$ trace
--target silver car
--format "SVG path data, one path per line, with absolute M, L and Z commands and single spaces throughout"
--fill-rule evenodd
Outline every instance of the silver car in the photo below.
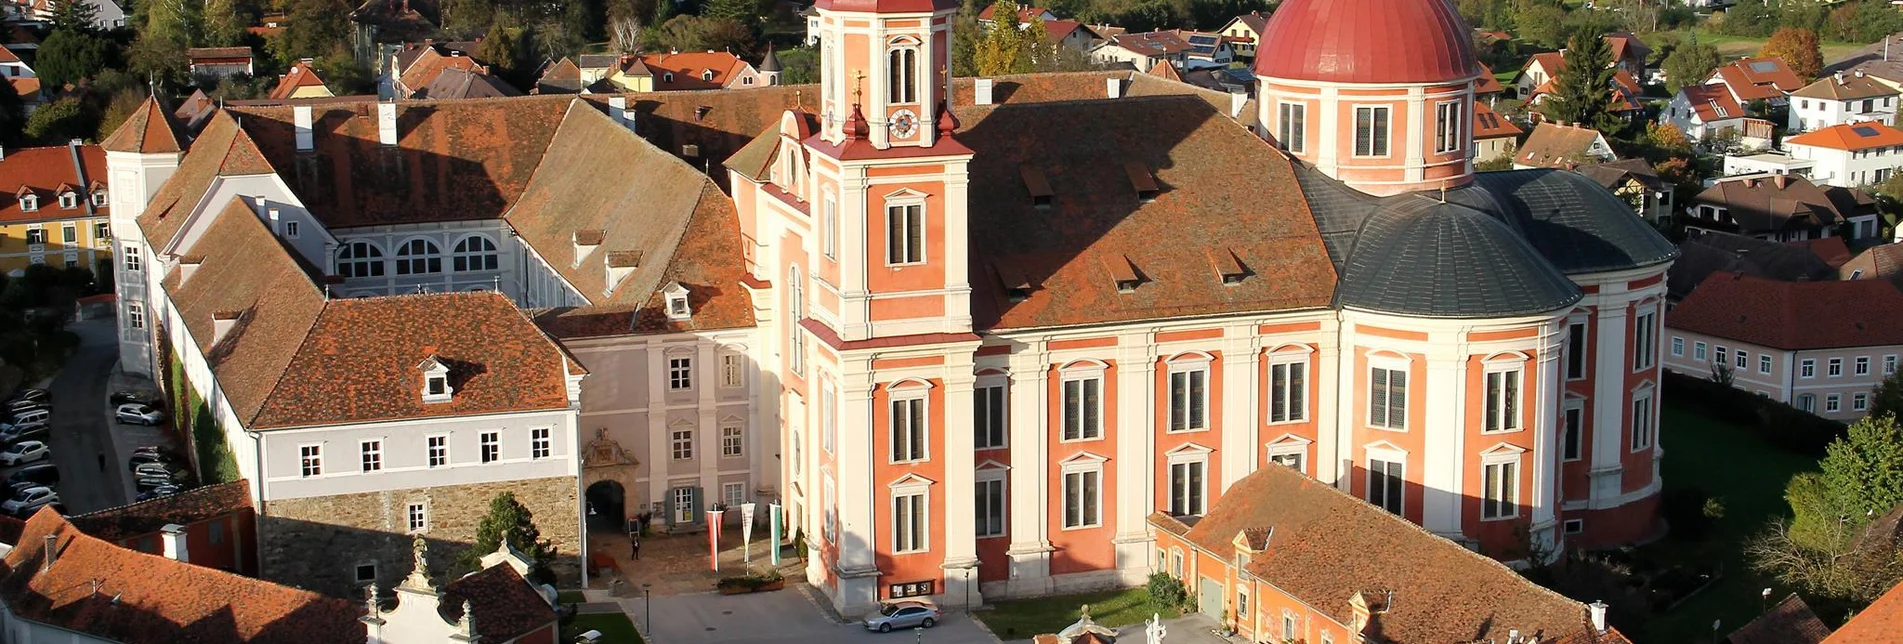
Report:
M 917 602 L 882 603 L 878 612 L 866 618 L 863 623 L 866 630 L 884 633 L 897 629 L 920 627 L 929 628 L 935 626 L 940 615 L 939 610 L 928 604 Z

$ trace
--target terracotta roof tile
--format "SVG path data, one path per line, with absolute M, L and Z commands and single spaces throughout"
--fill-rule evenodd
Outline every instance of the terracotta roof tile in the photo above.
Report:
M 1845 101 L 1859 99 L 1898 96 L 1898 90 L 1858 72 L 1821 78 L 1792 93 L 1792 97 Z
M 260 644 L 360 644 L 366 637 L 361 608 L 355 603 L 124 548 L 84 533 L 47 508 L 29 518 L 19 540 L 21 546 L 6 555 L 0 578 L 0 593 L 10 613 L 19 618 L 123 644 L 173 644 L 185 642 L 222 642 Z M 48 567 L 46 541 L 50 538 L 54 559 Z
M 654 89 L 660 91 L 720 89 L 750 66 L 732 53 L 711 51 L 640 55 L 637 59 L 653 76 Z M 703 75 L 708 72 L 712 73 L 711 80 Z
M 1489 139 L 1509 137 L 1516 137 L 1524 131 L 1509 120 L 1500 116 L 1482 102 L 1475 102 L 1473 136 L 1477 139 Z
M 1903 292 L 1887 280 L 1860 280 L 1805 282 L 1783 282 L 1726 272 L 1714 272 L 1666 315 L 1667 327 L 1779 349 L 1803 350 L 1903 344 L 1903 326 L 1895 322 L 1903 317 Z
M 580 69 L 572 59 L 565 57 L 546 68 L 538 79 L 536 89 L 531 93 L 542 94 L 572 94 L 579 93 L 581 89 Z
M 168 249 L 189 212 L 203 196 L 217 177 L 268 174 L 274 171 L 256 146 L 226 110 L 218 110 L 211 116 L 174 173 L 157 191 L 138 220 L 147 240 L 155 250 L 162 252 Z
M 236 512 L 252 511 L 248 480 L 240 480 L 192 489 L 177 494 L 68 517 L 68 521 L 87 534 L 108 541 L 116 541 L 157 532 L 167 524 L 189 524 Z
M 7 79 L 19 96 L 30 105 L 40 101 L 39 94 L 42 88 L 42 82 L 36 77 L 12 77 Z
M 1727 636 L 1728 644 L 1818 644 L 1830 635 L 1829 629 L 1797 594 L 1792 593 L 1768 611 Z
M 1868 248 L 1840 266 L 1842 274 L 1847 278 L 1855 271 L 1861 271 L 1860 279 L 1892 279 L 1903 277 L 1903 243 L 1889 243 Z
M 423 98 L 420 92 L 435 81 L 440 74 L 449 69 L 487 73 L 488 69 L 472 58 L 455 51 L 447 53 L 440 52 L 436 47 L 423 47 L 420 56 L 404 68 L 398 80 L 402 87 L 411 92 L 410 97 Z
M 1824 644 L 1903 644 L 1903 582 L 1892 588 L 1852 618 L 1836 631 L 1823 640 Z
M 1833 268 L 1843 267 L 1853 256 L 1842 236 L 1833 236 L 1817 239 L 1787 242 L 1788 244 L 1804 248 Z
M 444 586 L 440 612 L 443 618 L 453 623 L 462 617 L 465 599 L 471 604 L 474 630 L 487 642 L 508 642 L 538 629 L 555 628 L 557 617 L 554 609 L 533 586 L 509 565 L 503 562 L 452 581 Z
M 1358 593 L 1392 591 L 1394 600 L 1379 622 L 1382 641 L 1407 642 L 1445 641 L 1451 633 L 1466 641 L 1504 640 L 1509 631 L 1538 635 L 1542 641 L 1578 637 L 1580 642 L 1625 643 L 1626 639 L 1615 630 L 1600 635 L 1591 629 L 1586 606 L 1530 582 L 1512 569 L 1336 489 L 1287 468 L 1265 467 L 1236 482 L 1185 537 L 1224 558 L 1234 555 L 1233 538 L 1248 530 L 1266 530 L 1264 550 L 1252 556 L 1246 570 L 1342 624 L 1352 624 L 1351 598 Z
M 235 47 L 215 47 L 189 48 L 185 51 L 187 58 L 195 62 L 210 60 L 240 59 L 249 61 L 253 56 L 252 48 L 243 46 Z
M 104 148 L 96 145 L 82 145 L 79 149 L 80 164 L 85 172 L 85 177 L 78 176 L 71 149 L 67 145 L 6 150 L 0 161 L 0 196 L 0 224 L 82 218 L 92 216 L 88 211 L 90 195 L 88 190 L 78 190 L 81 204 L 73 210 L 61 209 L 57 199 L 59 187 L 89 186 L 108 177 Z M 23 211 L 18 198 L 24 191 L 38 196 L 38 210 L 31 212 Z M 92 207 L 92 211 L 103 217 L 111 211 L 106 207 Z
M 1504 92 L 1504 88 L 1491 68 L 1483 64 L 1480 67 L 1480 76 L 1475 82 L 1474 92 L 1479 95 L 1495 94 Z
M 1846 151 L 1852 151 L 1899 146 L 1903 146 L 1903 132 L 1879 122 L 1860 122 L 1862 123 L 1841 124 L 1804 133 L 1785 139 L 1785 145 L 1802 145 Z
M 415 97 L 437 100 L 456 100 L 520 96 L 521 92 L 498 77 L 476 70 L 468 70 L 452 67 L 441 70 L 431 82 L 416 91 Z
M 161 106 L 156 98 L 147 97 L 113 134 L 100 144 L 108 151 L 142 153 L 175 153 L 184 151 L 185 138 L 168 112 Z
M 1740 232 L 1747 234 L 1833 226 L 1845 218 L 1873 213 L 1868 195 L 1857 190 L 1830 186 L 1820 187 L 1802 176 L 1781 175 L 1773 177 L 1750 177 L 1722 179 L 1692 197 L 1689 203 L 1724 207 Z
M 269 99 L 280 100 L 291 98 L 302 87 L 324 87 L 324 82 L 309 64 L 300 61 L 296 63 L 280 78 L 279 82 L 268 95 Z
M 1802 88 L 1806 83 L 1794 73 L 1783 60 L 1775 57 L 1744 58 L 1719 67 L 1714 73 L 1740 101 L 1748 101 L 1783 97 Z
M 1515 163 L 1525 166 L 1566 169 L 1575 166 L 1598 162 L 1599 158 L 1590 155 L 1590 150 L 1601 135 L 1597 131 L 1583 127 L 1543 122 L 1537 125 L 1532 133 L 1521 145 L 1514 158 Z

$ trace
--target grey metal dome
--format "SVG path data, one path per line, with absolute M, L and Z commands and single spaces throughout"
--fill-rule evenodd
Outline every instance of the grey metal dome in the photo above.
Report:
M 1447 318 L 1485 318 L 1540 314 L 1567 307 L 1581 299 L 1581 290 L 1516 233 L 1493 216 L 1464 204 L 1441 202 L 1418 194 L 1388 199 L 1362 224 L 1357 243 L 1345 264 L 1338 291 L 1338 305 L 1349 308 L 1404 315 Z

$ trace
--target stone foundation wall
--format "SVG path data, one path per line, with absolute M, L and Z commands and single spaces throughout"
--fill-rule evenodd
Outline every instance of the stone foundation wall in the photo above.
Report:
M 563 585 L 579 583 L 581 542 L 576 479 L 568 477 L 552 478 L 397 490 L 368 493 L 267 501 L 257 517 L 260 576 L 268 580 L 341 597 L 362 598 L 361 585 L 356 579 L 358 565 L 375 564 L 377 585 L 387 590 L 410 573 L 412 566 L 412 536 L 408 532 L 407 507 L 414 502 L 426 504 L 428 527 L 422 534 L 428 542 L 430 570 L 439 584 L 446 582 L 454 562 L 471 544 L 494 496 L 509 491 L 531 512 L 543 539 L 552 541 L 559 555 L 553 568 Z

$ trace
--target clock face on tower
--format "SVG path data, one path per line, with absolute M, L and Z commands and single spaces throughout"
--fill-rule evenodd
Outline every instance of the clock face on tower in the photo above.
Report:
M 889 131 L 894 138 L 910 138 L 916 133 L 918 124 L 917 115 L 909 109 L 901 109 L 892 113 L 889 123 Z

